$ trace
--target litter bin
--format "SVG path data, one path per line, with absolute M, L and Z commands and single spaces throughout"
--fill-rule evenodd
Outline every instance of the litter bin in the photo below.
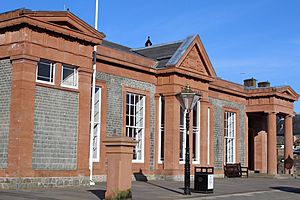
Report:
M 212 167 L 195 167 L 194 186 L 194 190 L 197 192 L 209 193 L 213 193 L 214 183 L 214 168 Z

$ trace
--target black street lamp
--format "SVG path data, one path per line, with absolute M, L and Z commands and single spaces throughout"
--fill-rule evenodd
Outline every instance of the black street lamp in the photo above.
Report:
M 180 103 L 181 107 L 186 111 L 186 143 L 185 162 L 185 166 L 184 171 L 185 169 L 184 182 L 184 194 L 187 195 L 191 195 L 190 186 L 190 157 L 189 138 L 189 114 L 200 98 L 199 94 L 192 91 L 189 85 L 187 85 L 187 86 L 183 88 L 181 92 L 176 95 L 176 97 Z

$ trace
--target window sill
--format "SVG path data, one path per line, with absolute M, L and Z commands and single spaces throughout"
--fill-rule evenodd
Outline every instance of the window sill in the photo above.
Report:
M 37 84 L 38 83 L 49 85 L 54 85 L 54 82 L 43 81 L 41 80 L 36 80 Z
M 62 90 L 71 92 L 75 92 L 79 93 L 79 90 L 78 89 L 70 88 L 62 87 L 57 85 L 45 83 L 43 82 L 38 82 L 37 80 L 36 85 L 36 86 L 40 86 L 54 89 Z
M 60 86 L 63 88 L 76 89 L 78 89 L 78 86 L 72 86 L 61 84 Z
M 132 160 L 132 163 L 144 164 L 144 161 L 142 159 L 141 161 L 137 160 Z

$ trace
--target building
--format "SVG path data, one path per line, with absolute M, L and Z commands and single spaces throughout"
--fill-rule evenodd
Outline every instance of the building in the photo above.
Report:
M 0 14 L 0 156 L 0 187 L 6 188 L 53 187 L 51 186 L 89 184 L 89 148 L 92 70 L 94 45 L 98 46 L 96 58 L 97 63 L 94 122 L 93 141 L 93 173 L 97 182 L 105 179 L 106 170 L 105 149 L 102 143 L 108 135 L 122 135 L 136 138 L 138 142 L 134 152 L 133 163 L 133 172 L 141 172 L 149 178 L 163 178 L 180 179 L 183 175 L 185 133 L 184 114 L 175 96 L 188 83 L 192 89 L 201 93 L 201 99 L 191 113 L 190 137 L 192 166 L 215 166 L 215 174 L 222 177 L 224 164 L 240 162 L 252 170 L 273 175 L 277 174 L 276 141 L 276 116 L 284 117 L 286 157 L 293 154 L 292 117 L 294 113 L 293 104 L 298 98 L 298 94 L 289 86 L 271 87 L 268 82 L 259 83 L 257 88 L 255 79 L 245 80 L 244 85 L 237 84 L 218 78 L 198 35 L 190 36 L 180 41 L 156 45 L 148 43 L 146 47 L 134 49 L 104 40 L 105 35 L 97 31 L 70 12 L 56 12 L 32 11 L 22 9 Z

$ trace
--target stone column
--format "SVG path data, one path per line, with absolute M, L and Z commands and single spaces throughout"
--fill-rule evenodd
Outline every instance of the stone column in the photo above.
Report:
M 267 145 L 267 173 L 270 175 L 276 175 L 277 173 L 277 159 L 276 142 L 277 144 L 276 137 L 276 114 L 275 112 L 272 112 L 268 113 L 268 126 Z
M 290 156 L 293 160 L 293 133 L 292 120 L 292 116 L 290 115 L 286 115 L 284 121 L 284 159 L 286 159 Z M 288 174 L 289 172 L 289 170 L 285 170 L 285 173 Z
M 106 147 L 106 157 L 108 162 L 107 171 L 107 179 L 106 188 L 105 199 L 115 199 L 119 196 L 131 197 L 131 191 L 132 171 L 132 167 L 133 149 L 137 143 L 132 138 L 116 136 L 117 137 L 107 137 L 104 143 Z
M 181 172 L 179 169 L 179 149 L 180 127 L 180 105 L 178 101 L 175 96 L 165 96 L 165 136 L 164 143 L 165 141 L 164 148 L 165 146 L 164 155 L 164 169 L 163 174 L 166 175 L 177 175 Z

